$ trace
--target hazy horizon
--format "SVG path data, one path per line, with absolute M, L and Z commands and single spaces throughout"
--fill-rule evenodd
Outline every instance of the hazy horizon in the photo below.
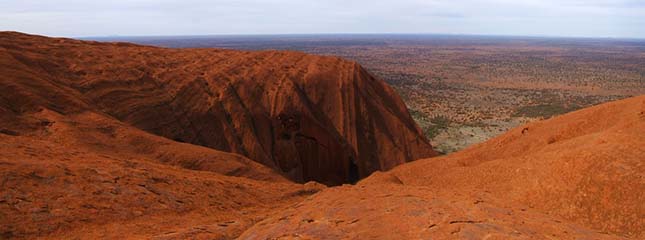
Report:
M 510 34 L 506 35 L 500 34 L 479 34 L 457 33 L 424 33 L 420 32 L 416 33 L 413 32 L 409 33 L 346 33 L 256 33 L 239 34 L 235 33 L 227 34 L 201 34 L 179 35 L 107 35 L 85 36 L 59 36 L 62 37 L 67 37 L 79 39 L 88 39 L 92 40 L 101 39 L 154 38 L 203 38 L 250 37 L 365 37 L 372 36 L 376 37 L 389 36 L 418 36 L 441 37 L 471 37 L 475 38 L 479 37 L 488 38 L 517 38 L 538 39 L 542 38 L 547 39 L 597 39 L 601 40 L 605 39 L 610 40 L 645 40 L 645 37 L 614 37 L 592 36 L 571 36 L 549 35 L 516 35 Z M 26 33 L 29 34 L 38 34 L 36 33 Z
M 0 31 L 17 31 L 43 35 L 67 37 L 160 36 L 273 35 L 372 34 L 419 34 L 538 37 L 611 38 L 644 39 L 645 33 L 645 2 L 636 0 L 592 0 L 588 1 L 574 0 L 528 0 L 524 1 L 498 0 L 463 0 L 459 1 L 431 0 L 367 1 L 313 0 L 307 1 L 285 0 L 262 1 L 256 0 L 187 0 L 183 1 L 169 0 L 154 1 L 150 0 L 83 1 L 79 0 L 63 0 L 54 2 L 42 0 L 10 0 L 2 3 L 0 10 Z

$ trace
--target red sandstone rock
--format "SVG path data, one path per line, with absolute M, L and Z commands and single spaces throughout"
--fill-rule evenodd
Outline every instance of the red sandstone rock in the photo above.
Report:
M 385 173 L 376 173 L 355 185 L 327 189 L 253 226 L 242 234 L 241 239 L 338 239 L 595 239 L 612 239 L 624 237 L 643 239 L 645 226 L 644 216 L 645 188 L 644 168 L 645 144 L 645 95 L 625 100 L 609 103 L 516 128 L 503 135 L 455 154 L 405 164 Z
M 623 237 L 644 238 L 643 206 L 645 139 L 645 96 L 606 104 L 520 127 L 494 139 L 455 154 L 403 164 L 388 172 L 378 172 L 356 184 L 329 188 L 313 182 L 302 185 L 289 182 L 281 173 L 297 180 L 322 179 L 329 184 L 352 180 L 350 158 L 354 158 L 359 176 L 433 153 L 393 91 L 354 64 L 334 58 L 279 52 L 246 52 L 198 49 L 178 50 L 38 37 L 14 33 L 0 33 L 0 233 L 0 238 L 87 239 L 153 238 L 158 239 L 617 239 Z M 241 153 L 271 168 L 237 154 L 218 151 L 212 148 Z
M 0 33 L 0 41 L 3 78 L 1 92 L 8 92 L 1 107 L 30 111 L 43 107 L 65 114 L 83 111 L 97 111 L 148 132 L 181 142 L 196 144 L 224 151 L 237 153 L 284 173 L 291 179 L 301 182 L 313 180 L 333 185 L 357 180 L 377 170 L 386 170 L 403 163 L 417 159 L 437 155 L 410 116 L 404 104 L 394 91 L 382 81 L 373 77 L 356 63 L 333 57 L 315 56 L 297 52 L 271 51 L 249 52 L 212 49 L 166 49 L 122 43 L 102 43 L 40 37 L 10 32 Z

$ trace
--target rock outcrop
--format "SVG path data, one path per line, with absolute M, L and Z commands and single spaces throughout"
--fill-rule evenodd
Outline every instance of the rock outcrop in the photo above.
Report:
M 64 115 L 89 110 L 99 112 L 147 132 L 174 140 L 240 154 L 282 173 L 290 179 L 300 182 L 314 180 L 330 185 L 353 182 L 378 170 L 387 170 L 402 163 L 437 155 L 410 116 L 404 104 L 392 88 L 371 75 L 356 63 L 333 57 L 314 56 L 296 52 L 272 51 L 249 52 L 212 49 L 168 49 L 135 45 L 126 43 L 103 43 L 41 37 L 3 31 L 0 35 L 0 57 L 3 77 L 0 84 L 3 95 L 0 110 L 19 115 L 43 107 Z
M 244 239 L 285 238 L 296 236 L 305 239 L 365 238 L 376 239 L 601 239 L 645 238 L 644 206 L 645 168 L 645 95 L 589 108 L 543 121 L 535 122 L 514 129 L 503 135 L 465 150 L 447 156 L 421 160 L 399 166 L 388 172 L 376 173 L 353 186 L 345 186 L 327 189 L 253 226 L 240 236 Z

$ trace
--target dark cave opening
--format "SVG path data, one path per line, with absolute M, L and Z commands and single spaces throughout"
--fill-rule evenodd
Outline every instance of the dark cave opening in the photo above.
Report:
M 348 176 L 348 182 L 352 184 L 354 184 L 357 182 L 358 182 L 360 176 L 359 175 L 358 166 L 354 163 L 354 159 L 352 158 L 349 159 Z

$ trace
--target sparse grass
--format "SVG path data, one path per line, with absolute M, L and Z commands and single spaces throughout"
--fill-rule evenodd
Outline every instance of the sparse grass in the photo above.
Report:
M 420 122 L 426 120 L 426 119 L 425 115 L 421 112 L 417 110 L 413 109 L 409 109 L 410 114 L 414 120 L 421 124 Z
M 444 116 L 436 116 L 429 120 L 432 122 L 432 123 L 443 128 L 448 127 L 451 122 L 451 121 L 448 117 Z
M 472 122 L 467 122 L 463 124 L 464 126 L 473 127 L 483 127 L 492 126 L 481 121 L 474 121 Z
M 449 127 L 452 121 L 448 117 L 440 115 L 441 116 L 436 116 L 431 118 L 427 117 L 424 113 L 414 109 L 409 109 L 410 113 L 414 120 L 418 123 L 422 130 L 424 134 L 427 138 L 432 139 L 440 133 Z
M 437 116 L 435 117 L 434 117 L 429 120 L 430 124 L 426 125 L 423 129 L 424 134 L 429 138 L 432 139 L 438 135 L 440 133 L 449 127 L 451 122 L 450 119 L 444 116 Z

